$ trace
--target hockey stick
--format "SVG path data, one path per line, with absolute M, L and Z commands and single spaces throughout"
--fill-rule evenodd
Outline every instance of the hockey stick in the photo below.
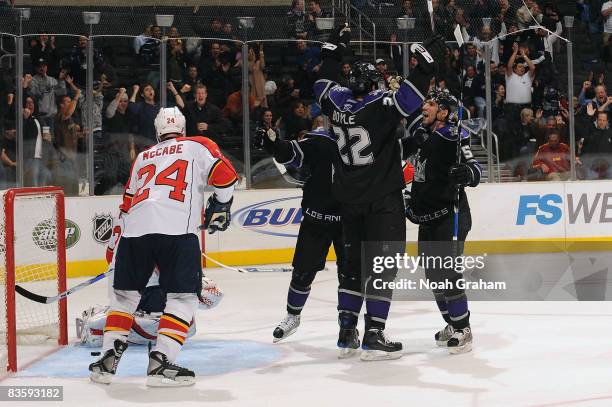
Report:
M 434 18 L 433 1 L 431 0 L 427 0 L 427 5 L 428 11 L 430 15 L 430 22 L 432 30 L 432 33 L 435 34 L 435 27 Z
M 30 299 L 32 301 L 45 304 L 53 303 L 58 301 L 77 291 L 78 291 L 108 276 L 114 269 L 111 269 L 79 284 L 61 293 L 54 296 L 43 296 L 32 292 L 18 285 L 15 286 L 15 291 L 26 298 Z
M 260 272 L 289 272 L 293 271 L 293 268 L 281 267 L 275 268 L 277 267 L 246 267 L 238 268 L 229 266 L 218 261 L 212 258 L 204 253 L 201 254 L 208 260 L 223 268 L 230 270 L 236 271 L 241 273 Z
M 456 152 L 457 164 L 461 164 L 461 143 L 462 121 L 464 110 L 463 100 L 464 82 L 465 76 L 461 71 L 460 91 L 460 95 L 458 112 L 457 133 L 457 147 Z M 453 216 L 454 220 L 453 231 L 453 242 L 458 242 L 459 220 L 459 204 L 462 188 L 459 184 L 456 188 L 453 209 L 454 207 L 454 212 Z M 454 31 L 455 38 L 459 46 L 460 56 L 464 41 L 460 26 L 458 23 Z

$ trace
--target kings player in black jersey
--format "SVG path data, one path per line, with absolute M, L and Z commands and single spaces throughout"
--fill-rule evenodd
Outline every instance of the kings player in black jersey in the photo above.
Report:
M 409 137 L 403 141 L 404 154 L 411 155 L 415 173 L 410 193 L 406 200 L 406 215 L 409 220 L 418 225 L 419 254 L 426 256 L 462 256 L 464 242 L 472 224 L 469 205 L 463 186 L 477 187 L 482 173 L 480 166 L 473 156 L 469 144 L 469 133 L 464 130 L 459 131 L 457 124 L 458 100 L 446 90 L 432 90 L 426 97 L 422 109 L 422 119 L 409 128 Z M 448 281 L 450 288 L 442 290 L 434 290 L 433 295 L 447 326 L 434 335 L 438 346 L 448 347 L 450 353 L 462 353 L 471 350 L 472 336 L 469 320 L 470 314 L 464 288 L 457 287 L 456 281 L 463 276 L 453 268 L 430 267 L 426 270 L 426 278 L 432 281 Z M 453 241 L 455 222 L 453 215 L 455 204 L 458 209 L 458 228 L 457 241 Z M 460 188 L 459 202 L 455 202 L 457 188 Z
M 351 70 L 348 89 L 339 85 L 338 80 L 342 55 L 350 40 L 350 31 L 346 25 L 331 36 L 329 42 L 322 46 L 322 63 L 319 80 L 315 82 L 314 92 L 324 114 L 328 116 L 333 134 L 336 138 L 337 152 L 333 165 L 333 179 L 332 190 L 336 198 L 342 205 L 342 220 L 347 252 L 347 271 L 363 282 L 360 290 L 339 290 L 340 326 L 339 347 L 359 347 L 359 342 L 343 339 L 356 337 L 356 327 L 364 296 L 366 303 L 365 326 L 361 356 L 362 360 L 394 359 L 401 357 L 402 344 L 388 340 L 384 333 L 392 295 L 391 290 L 375 290 L 372 285 L 373 277 L 373 262 L 374 257 L 404 254 L 406 234 L 402 190 L 405 186 L 397 128 L 403 118 L 412 123 L 419 115 L 424 95 L 436 68 L 436 59 L 441 60 L 445 48 L 443 39 L 437 37 L 411 49 L 420 62 L 408 80 L 396 81 L 393 90 L 380 89 L 380 82 L 385 83 L 371 63 L 355 63 Z M 393 279 L 397 270 L 388 268 L 384 273 L 385 279 Z
M 273 332 L 273 342 L 277 342 L 294 333 L 300 324 L 300 316 L 308 297 L 316 273 L 324 268 L 329 249 L 332 243 L 336 252 L 339 289 L 359 291 L 360 282 L 347 274 L 340 211 L 340 203 L 331 195 L 332 161 L 336 153 L 336 142 L 324 129 L 320 128 L 306 134 L 305 139 L 289 141 L 281 139 L 273 129 L 257 129 L 255 143 L 258 148 L 265 148 L 277 162 L 287 167 L 301 170 L 296 183 L 302 183 L 303 195 L 301 204 L 303 217 L 299 232 L 292 264 L 293 270 L 287 297 L 287 314 Z

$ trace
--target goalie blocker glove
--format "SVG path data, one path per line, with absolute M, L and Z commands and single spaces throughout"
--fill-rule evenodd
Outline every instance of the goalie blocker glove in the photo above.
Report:
M 208 200 L 205 212 L 205 220 L 204 225 L 200 226 L 200 229 L 206 229 L 210 235 L 218 231 L 225 231 L 229 226 L 231 219 L 231 215 L 230 211 L 233 200 L 233 196 L 228 202 L 222 203 L 217 200 L 216 195 L 213 194 Z
M 460 164 L 455 164 L 451 166 L 448 173 L 450 182 L 458 186 L 474 186 L 475 177 L 474 172 L 471 167 L 467 164 L 462 163 Z

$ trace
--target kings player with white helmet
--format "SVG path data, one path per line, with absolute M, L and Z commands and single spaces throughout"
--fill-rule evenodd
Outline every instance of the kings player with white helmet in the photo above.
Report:
M 107 384 L 111 382 L 123 353 L 127 348 L 127 339 L 140 298 L 139 291 L 144 289 L 155 267 L 159 270 L 159 285 L 167 294 L 167 301 L 159 323 L 156 343 L 149 355 L 147 386 L 185 386 L 195 383 L 195 373 L 174 363 L 188 333 L 189 327 L 198 305 L 198 294 L 201 288 L 201 253 L 197 234 L 203 202 L 203 192 L 206 185 L 213 186 L 214 192 L 207 202 L 204 227 L 211 233 L 226 230 L 229 225 L 234 186 L 239 178 L 231 163 L 223 155 L 213 141 L 205 137 L 185 137 L 185 118 L 178 108 L 162 108 L 155 119 L 158 143 L 139 154 L 133 165 L 120 208 L 124 227 L 115 255 L 113 289 L 105 326 L 101 358 L 89 366 L 91 381 Z

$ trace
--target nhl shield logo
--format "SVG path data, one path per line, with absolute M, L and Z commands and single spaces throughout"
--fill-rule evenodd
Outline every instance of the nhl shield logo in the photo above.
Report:
M 93 237 L 95 241 L 101 244 L 107 243 L 110 239 L 112 235 L 112 229 L 113 219 L 110 214 L 97 215 L 97 213 L 93 219 Z

